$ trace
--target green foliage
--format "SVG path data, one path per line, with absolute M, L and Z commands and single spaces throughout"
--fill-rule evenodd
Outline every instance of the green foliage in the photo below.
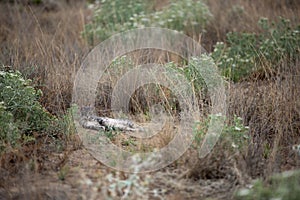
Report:
M 106 197 L 105 199 L 125 199 L 123 200 L 132 199 L 163 199 L 162 195 L 166 194 L 166 190 L 159 188 L 153 187 L 153 183 L 154 179 L 151 175 L 147 174 L 140 173 L 142 169 L 146 168 L 153 164 L 153 160 L 155 160 L 155 156 L 151 156 L 143 160 L 139 155 L 135 154 L 137 155 L 131 157 L 133 173 L 128 173 L 125 179 L 120 177 L 120 173 L 117 172 L 116 174 L 109 173 L 106 177 L 105 185 L 101 189 Z
M 235 116 L 232 124 L 225 124 L 225 125 L 220 136 L 221 140 L 223 141 L 227 141 L 230 145 L 231 149 L 239 149 L 243 148 L 249 139 L 248 132 L 249 127 L 243 125 L 242 119 L 239 117 Z M 194 130 L 194 137 L 195 141 L 197 144 L 201 144 L 203 140 L 208 129 L 209 124 L 212 119 L 215 118 L 220 117 L 224 117 L 222 116 L 215 115 L 211 115 L 202 122 L 199 122 L 195 123 Z
M 116 82 L 121 76 L 122 76 L 129 70 L 134 68 L 135 65 L 134 64 L 130 57 L 129 57 L 125 55 L 122 56 L 117 58 L 113 60 L 111 64 L 110 64 L 106 74 L 110 80 L 113 77 L 117 78 Z
M 54 121 L 56 122 L 51 125 L 52 132 L 56 131 L 57 132 L 61 132 L 65 134 L 67 136 L 69 136 L 76 132 L 76 128 L 74 122 L 74 117 L 77 112 L 78 108 L 76 105 L 71 105 L 71 106 L 66 112 L 66 113 L 58 117 L 59 118 Z
M 123 1 L 115 0 L 102 0 L 100 6 L 96 4 L 91 4 L 93 8 L 94 12 L 93 18 L 91 23 L 85 26 L 84 36 L 87 38 L 89 43 L 94 44 L 94 39 L 104 40 L 110 36 L 121 31 L 124 31 L 124 23 L 129 22 L 131 17 L 143 13 L 148 12 L 150 6 L 149 1 L 139 0 L 121 0 Z
M 198 33 L 204 30 L 206 24 L 212 16 L 206 4 L 202 1 L 184 0 L 183 1 L 177 0 L 172 0 L 170 5 L 158 11 L 154 11 L 152 1 L 134 0 L 127 0 L 121 1 L 113 0 L 111 1 L 102 1 L 100 7 L 93 4 L 95 8 L 92 22 L 86 25 L 84 35 L 90 44 L 94 44 L 95 40 L 99 40 L 101 41 L 106 39 L 113 34 L 128 30 L 135 28 L 152 27 L 162 27 L 189 33 Z
M 231 125 L 225 125 L 223 132 L 224 136 L 230 138 L 231 143 L 231 147 L 240 149 L 245 146 L 245 145 L 249 139 L 248 132 L 249 127 L 248 126 L 244 126 L 243 123 L 242 118 L 235 116 L 234 115 L 233 124 Z
M 259 48 L 260 52 L 264 59 L 273 63 L 276 63 L 280 61 L 285 58 L 293 59 L 299 58 L 300 48 L 300 25 L 292 29 L 289 19 L 280 18 L 280 21 L 277 23 L 270 23 L 267 18 L 262 18 L 259 20 L 259 24 L 262 29 L 266 32 L 259 37 L 261 42 Z
M 204 30 L 205 26 L 209 20 L 212 16 L 206 4 L 202 1 L 184 0 L 183 1 L 173 0 L 170 5 L 164 8 L 163 10 L 150 13 L 150 14 L 146 15 L 142 13 L 140 15 L 136 15 L 129 19 L 131 20 L 129 27 L 137 28 L 150 27 L 148 26 L 156 27 L 160 27 L 167 28 L 183 32 L 192 33 L 198 33 L 203 30 Z
M 236 81 L 243 77 L 265 65 L 271 66 L 275 66 L 281 63 L 281 61 L 294 61 L 299 58 L 300 48 L 300 25 L 294 28 L 291 27 L 289 20 L 281 18 L 278 23 L 270 23 L 268 19 L 264 18 L 259 20 L 259 25 L 264 32 L 260 34 L 248 33 L 242 33 L 232 32 L 227 34 L 227 43 L 218 42 L 215 46 L 212 56 L 222 71 L 224 76 L 228 77 L 233 80 Z
M 0 71 L 0 138 L 2 149 L 8 144 L 13 146 L 17 144 L 18 140 L 22 138 L 24 142 L 32 140 L 29 134 L 35 131 L 41 131 L 46 129 L 49 125 L 52 120 L 51 115 L 45 111 L 38 101 L 38 100 L 42 94 L 41 90 L 37 90 L 31 86 L 31 80 L 27 80 L 23 79 L 21 73 L 17 71 L 15 72 L 10 71 L 8 72 L 4 71 Z
M 181 67 L 176 66 L 174 63 L 168 63 L 164 65 L 166 66 L 164 67 L 173 69 L 180 74 L 184 76 L 191 85 L 193 90 L 197 93 L 206 89 L 208 85 L 211 86 L 215 80 L 216 79 L 206 80 L 206 83 L 203 77 L 203 73 L 207 77 L 211 77 L 210 74 L 212 75 L 216 75 L 216 70 L 215 66 L 214 61 L 211 57 L 206 54 L 202 54 L 198 57 L 193 57 L 190 59 L 188 64 L 184 65 Z
M 18 128 L 14 122 L 13 116 L 11 112 L 7 111 L 3 101 L 1 101 L 0 104 L 0 142 L 1 140 L 0 147 L 0 152 L 3 151 L 6 145 L 6 143 L 11 143 L 9 144 L 15 145 L 17 140 L 20 139 L 20 136 Z
M 134 173 L 129 175 L 127 179 L 123 180 L 110 174 L 107 175 L 106 178 L 109 183 L 108 191 L 111 196 L 115 198 L 119 195 L 123 197 L 120 199 L 148 199 L 148 198 L 150 191 L 149 185 L 151 180 L 149 176 L 146 176 L 145 180 L 141 179 L 140 175 Z
M 235 199 L 240 200 L 240 199 L 247 200 L 268 200 L 275 199 L 282 200 L 287 199 L 292 200 L 296 200 L 300 198 L 300 171 L 287 171 L 280 174 L 276 175 L 269 178 L 267 182 L 264 182 L 261 180 L 256 181 L 251 189 L 241 189 L 236 193 L 235 198 Z
M 105 130 L 100 130 L 99 133 L 105 135 L 108 139 L 112 140 L 116 138 L 116 137 L 119 133 L 120 132 L 113 130 L 111 127 L 110 129 L 103 131 Z

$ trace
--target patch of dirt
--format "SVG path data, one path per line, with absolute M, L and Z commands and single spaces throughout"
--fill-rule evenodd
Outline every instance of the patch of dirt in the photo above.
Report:
M 86 149 L 81 147 L 61 152 L 60 153 L 54 152 L 45 155 L 34 164 L 30 159 L 18 167 L 17 173 L 10 173 L 8 169 L 1 169 L 1 176 L 6 182 L 0 185 L 0 199 L 107 199 L 109 192 L 105 191 L 108 185 L 107 175 L 110 174 L 117 176 L 123 181 L 130 176 L 129 174 L 119 173 L 103 165 L 93 157 L 90 154 Z M 197 179 L 189 177 L 189 169 L 186 167 L 188 162 L 188 156 L 185 155 L 175 163 L 161 170 L 147 174 L 139 174 L 141 180 L 147 175 L 151 177 L 151 183 L 149 187 L 160 191 L 164 199 L 197 199 L 210 197 L 214 199 L 229 199 L 236 187 L 235 182 L 225 177 L 218 179 Z M 35 170 L 35 165 L 44 166 Z M 186 153 L 192 156 L 190 152 Z

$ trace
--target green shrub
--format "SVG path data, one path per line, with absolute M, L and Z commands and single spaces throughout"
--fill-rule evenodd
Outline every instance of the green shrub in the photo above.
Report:
M 291 27 L 289 20 L 281 18 L 278 23 L 270 22 L 265 18 L 259 19 L 259 25 L 264 32 L 260 34 L 250 33 L 242 33 L 232 32 L 227 34 L 227 39 L 226 44 L 221 42 L 217 43 L 214 50 L 211 55 L 221 69 L 224 76 L 228 77 L 234 81 L 238 81 L 239 79 L 260 68 L 263 66 L 270 66 L 275 67 L 283 61 L 294 61 L 299 58 L 300 48 L 300 25 L 294 28 Z
M 38 100 L 42 94 L 41 90 L 37 90 L 31 86 L 31 80 L 24 80 L 20 72 L 16 71 L 17 72 L 10 71 L 8 72 L 4 71 L 0 71 L 0 134 L 1 147 L 2 151 L 5 145 L 10 145 L 15 146 L 18 142 L 19 139 L 31 140 L 29 136 L 34 131 L 41 131 L 46 129 L 49 125 L 52 119 L 51 115 L 45 111 L 38 101 Z
M 280 174 L 278 174 L 271 177 L 266 181 L 264 182 L 261 180 L 256 181 L 251 189 L 248 189 L 244 188 L 239 190 L 235 195 L 235 199 L 240 200 L 240 199 L 247 200 L 270 200 L 274 199 L 283 200 L 287 199 L 290 200 L 298 200 L 300 197 L 300 172 L 298 171 L 287 171 Z
M 300 25 L 292 29 L 289 19 L 280 18 L 280 21 L 277 23 L 270 23 L 267 18 L 262 18 L 258 21 L 260 26 L 265 32 L 260 37 L 260 41 L 259 50 L 261 54 L 264 59 L 273 63 L 277 63 L 281 60 L 286 58 L 294 60 L 299 57 L 300 49 Z
M 143 13 L 136 15 L 131 18 L 132 28 L 140 28 L 152 26 L 153 27 L 161 27 L 188 33 L 198 33 L 204 30 L 205 26 L 209 20 L 212 16 L 207 6 L 204 2 L 200 1 L 186 0 L 182 1 L 174 0 L 166 7 L 162 11 L 153 12 L 147 15 Z
M 170 4 L 159 11 L 154 11 L 152 1 L 146 1 L 140 0 L 136 1 L 130 0 L 121 1 L 113 0 L 111 1 L 102 1 L 101 7 L 95 7 L 94 14 L 91 22 L 85 26 L 84 36 L 85 36 L 90 44 L 94 44 L 95 40 L 103 41 L 113 34 L 128 30 L 135 28 L 152 27 L 159 27 L 172 29 L 188 33 L 198 33 L 204 30 L 205 26 L 210 18 L 212 17 L 207 5 L 201 1 L 185 0 L 181 1 L 177 0 L 172 0 Z
M 249 127 L 243 125 L 242 119 L 240 117 L 234 116 L 233 123 L 229 124 L 225 124 L 225 125 L 220 136 L 220 140 L 224 141 L 232 150 L 239 149 L 239 150 L 243 148 L 249 141 L 248 131 Z M 195 141 L 197 144 L 201 144 L 204 138 L 207 131 L 210 120 L 213 118 L 224 117 L 222 116 L 215 115 L 211 115 L 202 122 L 198 122 L 195 124 L 194 133 L 194 137 Z
M 5 147 L 6 143 L 11 143 L 9 144 L 15 145 L 17 140 L 20 139 L 20 135 L 18 129 L 18 128 L 14 123 L 13 116 L 11 112 L 7 111 L 3 101 L 1 101 L 0 104 L 0 142 L 1 140 L 0 147 L 0 152 L 3 151 L 4 147 Z
M 123 0 L 121 1 L 117 0 L 113 0 L 105 1 L 107 0 L 102 0 L 100 6 L 96 4 L 97 3 L 92 4 L 94 13 L 92 18 L 92 22 L 86 25 L 85 28 L 84 35 L 90 44 L 94 44 L 94 39 L 102 41 L 106 39 L 112 35 L 121 31 L 125 30 L 123 24 L 130 21 L 130 18 L 141 13 L 147 12 L 151 8 L 149 1 L 139 0 Z

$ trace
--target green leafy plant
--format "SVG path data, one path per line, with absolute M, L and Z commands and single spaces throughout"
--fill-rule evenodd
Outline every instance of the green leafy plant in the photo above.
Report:
M 35 131 L 41 131 L 46 130 L 50 123 L 52 122 L 53 118 L 40 104 L 38 100 L 42 94 L 41 90 L 36 90 L 31 84 L 31 80 L 25 80 L 22 76 L 20 72 L 6 71 L 0 71 L 0 139 L 3 151 L 4 146 L 9 145 L 14 146 L 17 144 L 19 139 L 23 139 L 23 142 L 30 141 L 34 138 L 30 137 L 31 133 Z
M 99 7 L 98 3 L 91 4 L 94 12 L 93 18 L 91 23 L 87 24 L 85 27 L 84 36 L 88 39 L 89 43 L 93 44 L 95 39 L 103 40 L 114 34 L 119 32 L 123 30 L 124 32 L 124 23 L 129 22 L 131 17 L 143 13 L 148 12 L 149 8 L 151 7 L 149 1 L 137 0 L 125 0 L 121 1 L 115 0 L 109 1 L 103 0 L 99 3 L 101 4 Z
M 128 27 L 139 28 L 148 27 L 150 26 L 167 28 L 187 33 L 198 33 L 204 30 L 207 23 L 213 17 L 209 10 L 207 5 L 203 1 L 183 0 L 185 1 L 172 0 L 169 5 L 163 8 L 162 10 L 150 13 L 151 14 L 146 15 L 142 12 L 140 15 L 136 15 L 130 18 L 131 21 Z
M 187 64 L 183 64 L 183 66 L 179 67 L 173 63 L 168 63 L 164 65 L 167 69 L 169 68 L 184 76 L 191 85 L 193 90 L 197 93 L 206 89 L 207 88 L 207 84 L 209 84 L 209 86 L 214 86 L 210 84 L 213 84 L 215 80 L 213 78 L 207 82 L 204 81 L 203 75 L 207 76 L 214 75 L 215 77 L 217 71 L 213 60 L 212 57 L 206 54 L 202 54 L 198 57 L 192 57 Z
M 300 198 L 300 172 L 298 171 L 287 171 L 280 174 L 274 175 L 270 177 L 267 181 L 257 180 L 254 184 L 252 188 L 245 188 L 238 190 L 236 194 L 235 195 L 235 199 L 240 200 L 238 199 L 249 200 L 259 200 L 278 199 L 282 200 L 287 199 L 292 200 L 296 200 Z
M 137 156 L 132 156 L 132 166 L 133 173 L 126 174 L 126 178 L 121 178 L 119 173 L 114 174 L 110 173 L 106 176 L 106 180 L 104 187 L 101 188 L 103 192 L 107 199 L 114 199 L 118 198 L 123 199 L 148 199 L 152 198 L 163 199 L 162 195 L 167 191 L 156 188 L 150 187 L 154 180 L 153 177 L 148 174 L 138 173 L 143 170 L 143 168 L 153 164 L 154 157 L 150 157 L 144 160 L 140 157 L 136 155 Z
M 258 23 L 262 30 L 262 34 L 248 33 L 243 33 L 231 32 L 227 34 L 227 39 L 226 43 L 220 42 L 217 43 L 214 50 L 211 55 L 220 69 L 222 70 L 224 76 L 228 77 L 234 81 L 236 81 L 254 71 L 259 69 L 263 66 L 276 66 L 283 61 L 294 61 L 299 58 L 300 48 L 300 24 L 296 27 L 292 28 L 289 20 L 282 18 L 276 23 L 272 22 L 265 18 L 261 18 Z
M 255 69 L 256 65 L 255 61 L 256 53 L 257 55 L 255 44 L 256 39 L 254 34 L 242 33 L 244 34 L 234 33 L 230 33 L 226 35 L 228 44 L 222 43 L 224 42 L 219 42 L 215 45 L 215 49 L 211 55 L 215 59 L 216 63 L 221 70 L 223 75 L 235 81 L 239 80 L 240 78 L 245 76 Z
M 240 149 L 245 146 L 245 145 L 249 139 L 248 132 L 249 127 L 243 125 L 242 119 L 239 117 L 235 116 L 232 124 L 225 124 L 225 125 L 220 136 L 220 140 L 227 141 L 231 149 Z M 213 115 L 211 115 L 203 121 L 201 122 L 196 122 L 194 128 L 194 137 L 196 144 L 201 144 L 207 132 L 210 121 L 214 118 L 222 117 L 224 116 Z
M 20 139 L 21 136 L 20 136 L 18 128 L 14 122 L 13 114 L 11 112 L 7 111 L 3 101 L 1 101 L 0 104 L 0 142 L 1 140 L 0 147 L 0 152 L 3 151 L 7 143 L 12 144 L 10 145 L 15 145 L 18 139 Z
M 300 24 L 296 28 L 291 27 L 290 21 L 281 17 L 278 23 L 271 22 L 271 24 L 267 18 L 260 18 L 259 23 L 260 27 L 265 31 L 260 37 L 261 42 L 259 48 L 259 50 L 264 59 L 273 63 L 273 64 L 278 62 L 286 58 L 294 60 L 299 57 L 300 49 L 299 44 L 300 46 Z
M 204 30 L 207 23 L 212 17 L 207 5 L 202 1 L 185 0 L 181 1 L 177 0 L 172 0 L 169 5 L 158 11 L 154 10 L 154 6 L 152 1 L 148 1 L 138 0 L 139 1 L 128 0 L 120 1 L 115 0 L 111 1 L 101 1 L 101 6 L 93 5 L 94 14 L 92 20 L 92 22 L 86 25 L 83 34 L 87 39 L 90 44 L 94 44 L 96 39 L 101 41 L 106 39 L 113 34 L 128 30 L 135 28 L 152 27 L 161 27 L 176 30 L 187 33 L 198 33 Z

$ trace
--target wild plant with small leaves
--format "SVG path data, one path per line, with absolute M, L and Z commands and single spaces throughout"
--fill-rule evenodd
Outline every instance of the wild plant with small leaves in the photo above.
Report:
M 220 42 L 217 43 L 214 50 L 211 54 L 219 68 L 222 70 L 223 75 L 235 81 L 237 81 L 243 77 L 247 76 L 250 73 L 259 69 L 263 66 L 272 67 L 274 68 L 284 62 L 294 62 L 299 59 L 300 51 L 300 25 L 292 27 L 288 19 L 280 18 L 277 23 L 271 22 L 266 18 L 261 18 L 258 23 L 262 30 L 262 34 L 231 32 L 227 34 L 227 39 L 226 43 Z
M 190 34 L 198 34 L 202 31 L 204 31 L 207 24 L 212 17 L 212 15 L 207 5 L 202 1 L 185 0 L 181 1 L 177 0 L 171 0 L 170 5 L 155 11 L 153 2 L 140 0 L 136 1 L 131 0 L 119 1 L 114 0 L 110 1 L 102 0 L 100 6 L 96 3 L 91 6 L 94 13 L 92 18 L 92 22 L 86 25 L 83 34 L 90 44 L 95 44 L 95 41 L 103 41 L 114 34 L 136 28 L 153 27 L 158 27 L 167 28 Z
M 19 140 L 23 139 L 22 143 L 34 139 L 31 135 L 33 131 L 42 131 L 47 129 L 53 119 L 51 115 L 42 107 L 38 100 L 42 94 L 41 90 L 38 90 L 33 87 L 30 79 L 24 79 L 19 71 L 2 71 L 1 69 L 0 74 L 0 132 L 1 150 L 3 150 L 4 146 L 16 146 Z

